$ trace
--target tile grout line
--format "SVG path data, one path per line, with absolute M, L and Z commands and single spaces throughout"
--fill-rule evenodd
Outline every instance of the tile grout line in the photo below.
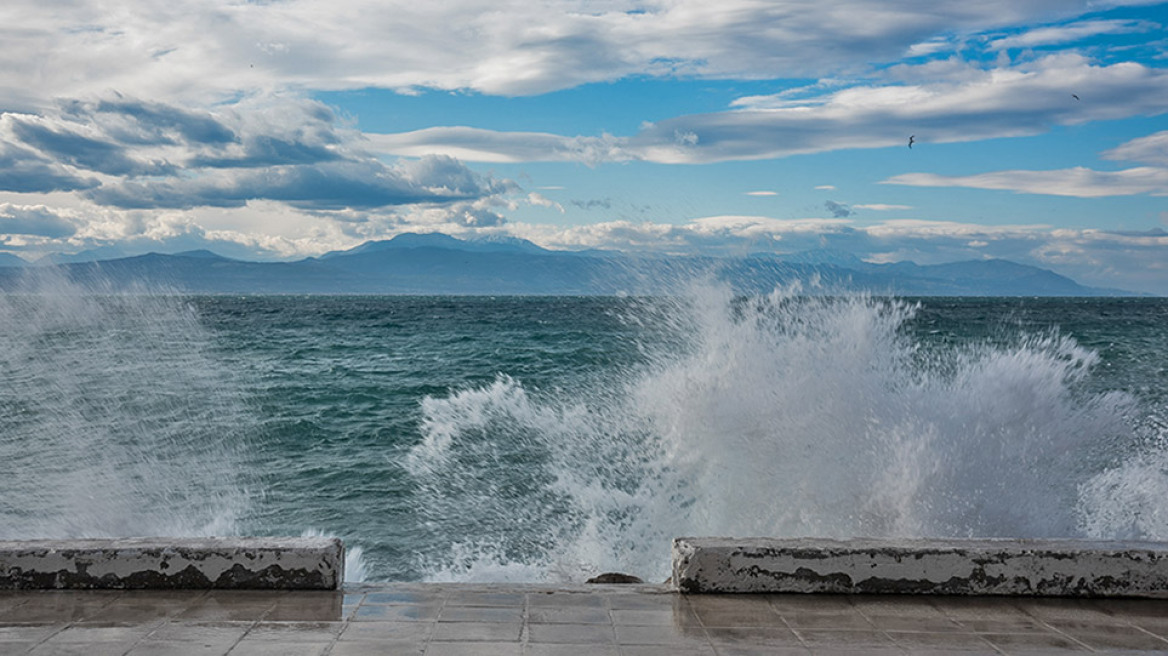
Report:
M 606 614 L 608 618 L 612 640 L 612 644 L 618 654 L 621 652 L 619 638 L 616 631 L 616 622 L 613 614 L 612 601 L 611 595 L 602 595 L 605 605 Z
M 529 625 L 530 609 L 530 602 L 529 604 L 530 593 L 524 593 L 521 616 L 521 623 L 519 639 L 518 643 L 520 647 L 520 654 L 526 654 L 528 650 L 528 645 L 530 641 L 530 629 Z
M 770 609 L 779 616 L 780 619 L 786 627 L 797 639 L 801 647 L 810 651 L 815 651 L 806 642 L 803 637 L 799 634 L 787 619 L 784 613 L 781 612 L 773 605 L 774 595 L 770 595 L 767 600 L 767 604 Z
M 434 640 L 434 636 L 437 631 L 439 621 L 443 614 L 449 602 L 451 594 L 449 590 L 441 588 L 442 596 L 438 609 L 430 628 L 423 642 L 423 654 L 428 651 Z
M 341 626 L 340 630 L 335 633 L 332 638 L 322 651 L 320 656 L 330 656 L 335 646 L 339 641 L 342 634 L 347 630 L 350 617 L 344 615 L 344 598 L 345 594 L 343 588 L 338 590 L 341 595 L 341 605 L 342 611 Z M 348 615 L 354 615 L 357 609 L 363 604 L 367 596 L 367 593 L 362 593 L 360 601 L 355 605 Z
M 977 635 L 996 652 L 1005 656 L 1009 656 L 1009 654 L 1002 648 L 985 638 L 984 635 L 974 632 L 974 635 Z M 965 629 L 965 627 L 960 618 L 956 617 L 945 610 L 945 608 L 934 603 L 945 617 L 956 623 Z M 1027 613 L 1019 607 L 1019 610 L 1022 610 L 1023 614 Z
M 853 600 L 852 606 L 856 613 L 871 625 L 875 631 L 886 639 L 899 650 L 906 654 L 911 653 L 912 649 L 907 645 L 903 645 L 892 636 L 889 631 L 878 626 L 874 620 L 865 612 L 862 606 L 856 605 Z

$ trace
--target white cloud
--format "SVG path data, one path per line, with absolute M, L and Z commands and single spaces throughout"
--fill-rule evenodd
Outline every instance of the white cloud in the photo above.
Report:
M 1046 171 L 1014 170 L 991 172 L 966 176 L 949 176 L 927 173 L 911 173 L 894 176 L 881 183 L 926 187 L 962 187 L 982 189 L 1005 190 L 1023 193 L 1092 198 L 1149 194 L 1156 196 L 1168 195 L 1168 168 L 1150 167 L 1140 167 L 1116 171 L 1098 171 L 1082 167 Z
M 1153 165 L 1168 166 L 1168 131 L 1163 131 L 1147 136 L 1131 140 L 1113 149 L 1106 151 L 1102 154 L 1103 159 L 1116 160 L 1135 161 Z
M 912 206 L 892 204 L 858 204 L 851 206 L 855 208 L 876 211 L 900 211 L 913 209 Z
M 547 133 L 525 132 L 502 132 L 466 127 L 435 127 L 405 133 L 389 134 L 366 133 L 365 137 L 373 150 L 397 156 L 416 157 L 435 154 L 440 154 L 468 161 L 507 163 L 530 161 L 577 162 L 593 165 L 603 162 L 625 161 L 637 158 L 635 154 L 625 150 L 627 139 L 604 135 L 597 137 L 568 137 Z
M 760 191 L 753 191 L 745 192 L 745 195 L 749 196 L 762 197 L 770 197 L 779 196 L 778 192 L 772 191 L 758 190 Z
M 8 203 L 0 203 L 0 235 L 20 235 L 26 237 L 40 237 L 48 239 L 58 239 L 70 237 L 77 232 L 78 220 L 69 213 L 42 205 L 19 205 Z
M 938 72 L 931 64 L 922 66 L 924 83 L 855 86 L 795 101 L 784 95 L 742 99 L 735 110 L 677 117 L 645 125 L 638 134 L 627 137 L 566 137 L 542 133 L 500 132 L 462 127 L 445 127 L 371 137 L 374 148 L 396 156 L 436 152 L 476 161 L 582 161 L 591 165 L 605 161 L 645 160 L 662 163 L 697 163 L 774 158 L 844 149 L 904 146 L 910 133 L 918 143 L 943 143 L 1040 134 L 1055 126 L 1160 114 L 1168 111 L 1168 71 L 1130 62 L 1101 66 L 1075 54 L 1056 54 L 1004 68 L 983 69 L 965 62 L 956 69 L 946 66 L 943 79 L 932 79 Z M 895 76 L 909 76 L 909 70 L 896 70 Z M 1084 100 L 1074 101 L 1070 95 L 1077 92 Z
M 1160 29 L 1158 25 L 1145 21 L 1121 20 L 1087 20 L 1064 25 L 1040 27 L 1012 36 L 999 38 L 990 42 L 989 47 L 995 49 L 1028 48 L 1069 43 L 1100 35 L 1145 32 Z
M 593 248 L 662 252 L 740 255 L 760 251 L 791 253 L 826 248 L 852 253 L 871 263 L 890 263 L 911 260 L 923 265 L 975 259 L 1001 258 L 1054 270 L 1083 284 L 1168 295 L 1168 233 L 1158 229 L 1141 233 L 1118 233 L 1087 229 L 1063 229 L 1043 224 L 999 226 L 945 221 L 893 220 L 860 226 L 851 219 L 809 219 L 784 220 L 761 216 L 711 216 L 681 224 L 617 221 L 578 226 L 561 226 L 512 223 L 498 229 L 533 241 L 545 247 L 574 249 Z
M 37 105 L 56 97 L 84 97 L 114 88 L 133 96 L 199 102 L 279 89 L 467 89 L 502 95 L 535 94 L 633 75 L 733 78 L 819 77 L 896 59 L 909 49 L 954 35 L 1075 18 L 1100 6 L 1089 0 L 995 0 L 957 5 L 895 0 L 785 0 L 765 3 L 748 0 L 610 0 L 594 4 L 570 0 L 453 0 L 437 3 L 360 0 L 338 0 L 325 7 L 314 0 L 270 2 L 127 0 L 114 4 L 93 0 L 46 3 L 33 0 L 9 0 L 0 7 L 0 22 L 5 48 L 0 54 L 0 94 L 10 108 L 21 102 Z

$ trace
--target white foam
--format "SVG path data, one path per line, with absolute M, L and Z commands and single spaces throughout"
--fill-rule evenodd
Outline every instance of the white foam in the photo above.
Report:
M 177 297 L 104 293 L 42 273 L 31 279 L 27 294 L 0 295 L 0 407 L 5 419 L 0 441 L 0 461 L 4 462 L 4 493 L 0 498 L 0 539 L 148 536 L 203 536 L 235 534 L 237 517 L 248 502 L 238 466 L 239 434 L 247 426 L 237 383 L 210 353 L 211 340 L 192 309 Z
M 409 458 L 432 530 L 457 547 L 423 564 L 433 579 L 482 580 L 579 580 L 596 571 L 625 570 L 651 580 L 667 576 L 669 539 L 677 535 L 870 537 L 1112 537 L 1163 537 L 1157 507 L 1168 487 L 1164 460 L 1130 460 L 1132 398 L 1084 389 L 1097 355 L 1056 333 L 1020 336 L 1009 346 L 978 345 L 951 349 L 924 348 L 904 330 L 916 307 L 871 297 L 807 298 L 790 289 L 743 301 L 718 286 L 705 286 L 677 301 L 647 306 L 632 319 L 655 335 L 644 344 L 647 361 L 583 390 L 562 394 L 532 390 L 510 377 L 423 403 L 424 441 Z M 1109 459 L 1129 463 L 1103 472 Z

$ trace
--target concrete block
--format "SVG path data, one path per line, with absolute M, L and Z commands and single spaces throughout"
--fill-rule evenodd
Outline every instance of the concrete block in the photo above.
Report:
M 801 593 L 999 595 L 1081 597 L 1135 597 L 1168 598 L 1168 543 L 1021 539 L 790 539 L 676 538 L 673 544 L 673 584 L 684 593 Z
M 343 544 L 335 538 L 243 537 L 215 537 L 211 538 L 133 538 L 65 540 L 0 541 L 0 589 L 308 589 L 339 590 L 344 578 Z

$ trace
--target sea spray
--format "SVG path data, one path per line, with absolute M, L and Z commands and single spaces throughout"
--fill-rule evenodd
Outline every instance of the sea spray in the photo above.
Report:
M 210 338 L 192 307 L 178 297 L 147 294 L 112 294 L 97 285 L 82 286 L 44 272 L 29 275 L 24 292 L 0 296 L 0 474 L 5 490 L 0 497 L 0 539 L 236 534 L 236 521 L 249 502 L 237 458 L 249 423 L 235 379 L 213 357 Z
M 721 287 L 705 285 L 682 297 L 646 302 L 627 319 L 642 328 L 642 360 L 574 390 L 530 389 L 505 374 L 486 386 L 461 389 L 423 401 L 422 441 L 410 455 L 409 468 L 419 487 L 416 499 L 438 546 L 421 556 L 421 567 L 433 579 L 580 580 L 599 570 L 626 570 L 650 580 L 667 574 L 669 538 L 680 535 L 859 536 L 1102 536 L 1114 530 L 1126 537 L 1156 537 L 1160 520 L 1145 521 L 1160 505 L 1135 479 L 1168 480 L 1161 459 L 1131 455 L 1133 398 L 1123 393 L 1086 389 L 1098 355 L 1052 329 L 1000 339 L 929 346 L 909 329 L 920 308 L 907 302 L 862 296 L 808 297 L 795 289 L 742 298 Z M 1116 505 L 1143 511 L 1119 513 Z

